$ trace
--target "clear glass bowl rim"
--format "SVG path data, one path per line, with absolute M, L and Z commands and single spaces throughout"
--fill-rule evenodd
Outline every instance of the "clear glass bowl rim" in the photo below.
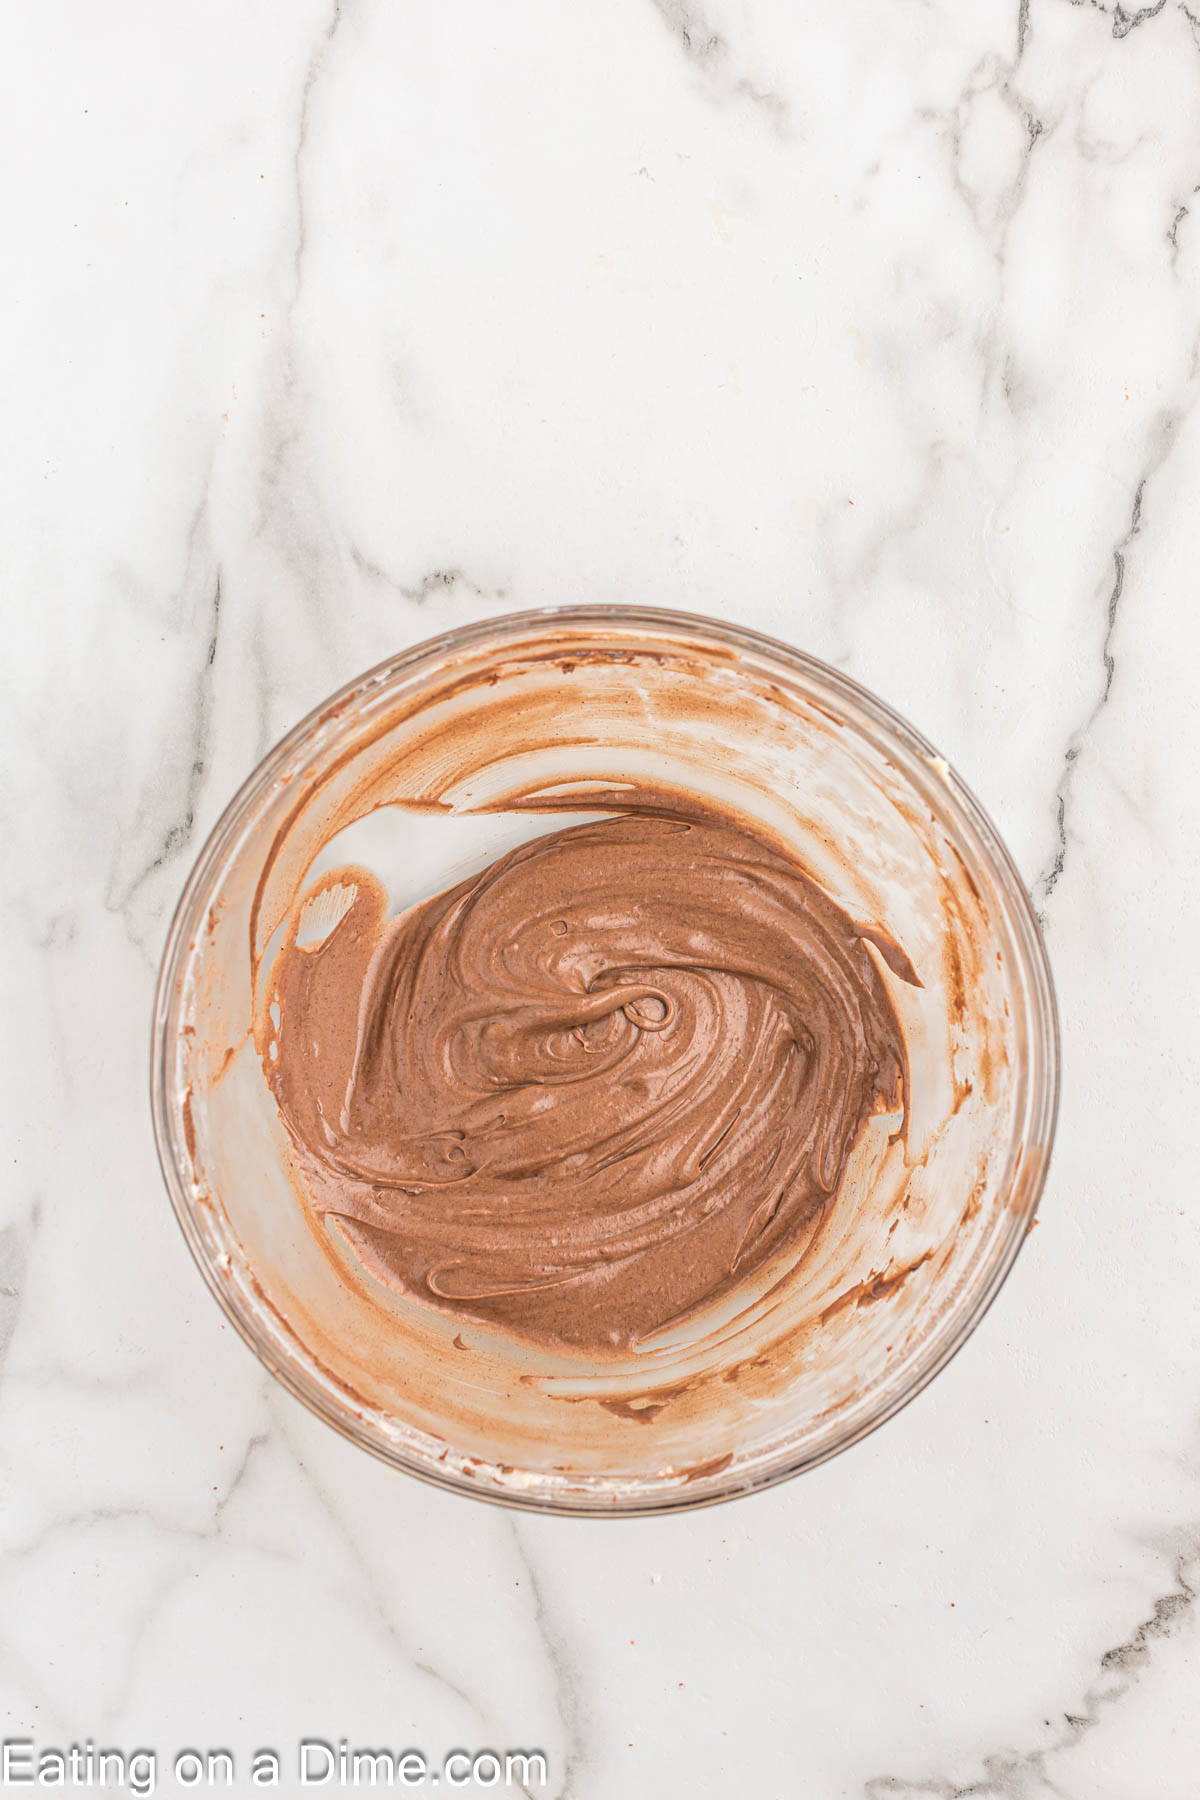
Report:
M 159 1162 L 177 1221 L 203 1277 L 226 1317 L 263 1365 L 304 1405 L 351 1442 L 417 1479 L 470 1498 L 541 1514 L 583 1517 L 650 1516 L 696 1510 L 777 1485 L 828 1460 L 868 1436 L 913 1400 L 962 1348 L 997 1296 L 1031 1227 L 1044 1188 L 1057 1121 L 1060 1085 L 1060 1028 L 1055 988 L 1043 937 L 1026 888 L 1003 839 L 971 789 L 920 732 L 871 691 L 814 656 L 753 629 L 674 609 L 611 604 L 533 608 L 450 629 L 374 665 L 320 702 L 265 754 L 220 815 L 190 870 L 166 935 L 153 1004 L 150 1083 L 152 1121 Z M 452 652 L 525 638 L 536 626 L 648 630 L 712 642 L 781 664 L 807 686 L 831 699 L 854 727 L 897 754 L 900 768 L 911 778 L 915 764 L 938 768 L 950 807 L 962 815 L 982 846 L 1007 905 L 1030 1013 L 1033 1061 L 1024 1125 L 1011 1147 L 1003 1186 L 1011 1191 L 1023 1145 L 1044 1145 L 1044 1153 L 1027 1181 L 1024 1205 L 1006 1208 L 1007 1228 L 981 1282 L 932 1338 L 902 1389 L 880 1395 L 878 1405 L 825 1439 L 748 1477 L 732 1468 L 709 1487 L 621 1495 L 501 1490 L 477 1484 L 406 1454 L 318 1385 L 301 1362 L 283 1359 L 248 1307 L 244 1311 L 214 1266 L 196 1219 L 188 1161 L 168 1098 L 175 994 L 186 949 L 207 908 L 213 876 L 224 865 L 228 846 L 259 799 L 332 716 L 344 721 L 356 702 Z

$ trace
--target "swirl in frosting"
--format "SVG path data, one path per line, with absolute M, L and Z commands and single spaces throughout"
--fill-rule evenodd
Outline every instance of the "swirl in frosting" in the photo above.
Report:
M 271 971 L 274 1020 L 263 1062 L 310 1198 L 376 1278 L 446 1312 L 547 1345 L 591 1353 L 630 1349 L 779 1264 L 793 1267 L 821 1223 L 868 1117 L 903 1110 L 907 1077 L 903 1037 L 877 958 L 904 980 L 916 979 L 901 951 L 854 922 L 768 840 L 711 818 L 630 814 L 539 836 L 459 885 L 390 920 L 379 883 L 357 867 L 325 876 L 307 903 L 346 908 L 321 942 L 304 946 L 294 922 Z

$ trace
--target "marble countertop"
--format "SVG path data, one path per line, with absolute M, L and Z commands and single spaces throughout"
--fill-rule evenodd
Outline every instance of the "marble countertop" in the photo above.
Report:
M 556 1800 L 672 1798 L 1195 1800 L 1200 1733 L 1196 1662 L 1200 1497 L 1196 1098 L 1200 396 L 1200 18 L 1186 6 L 918 0 L 614 0 L 613 5 L 332 0 L 106 8 L 69 3 L 10 14 L 3 140 L 3 700 L 5 1171 L 0 1209 L 0 1737 L 156 1748 L 162 1793 L 177 1749 L 228 1747 L 246 1793 L 253 1750 L 274 1746 L 290 1793 L 302 1738 L 423 1750 L 541 1748 Z M 145 1096 L 150 992 L 170 910 L 207 828 L 268 744 L 327 692 L 382 656 L 453 624 L 532 605 L 608 599 L 705 610 L 782 636 L 876 688 L 958 766 L 1005 832 L 1042 914 L 1062 1000 L 1065 1081 L 1059 1141 L 1039 1223 L 1001 1297 L 963 1353 L 905 1413 L 834 1463 L 766 1495 L 679 1519 L 594 1523 L 521 1517 L 423 1488 L 354 1451 L 284 1394 L 226 1327 L 186 1253 L 157 1172 Z

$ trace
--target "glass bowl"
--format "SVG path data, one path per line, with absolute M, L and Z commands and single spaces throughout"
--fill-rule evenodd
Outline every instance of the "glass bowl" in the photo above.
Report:
M 167 938 L 154 1008 L 151 1104 L 161 1165 L 182 1231 L 212 1292 L 260 1360 L 304 1403 L 348 1438 L 404 1471 L 465 1494 L 555 1513 L 622 1515 L 696 1507 L 777 1483 L 849 1447 L 911 1400 L 961 1346 L 999 1290 L 1034 1216 L 1051 1149 L 1058 1095 L 1058 1032 L 1052 981 L 1039 930 L 1020 879 L 993 825 L 945 761 L 882 702 L 821 662 L 747 630 L 675 612 L 617 607 L 547 609 L 447 632 L 367 672 L 296 727 L 263 761 L 224 813 L 191 871 Z M 614 794 L 669 788 L 694 796 L 772 836 L 869 935 L 898 942 L 921 978 L 915 987 L 878 966 L 903 1029 L 910 1064 L 907 1131 L 883 1116 L 868 1121 L 816 1236 L 801 1256 L 772 1265 L 752 1290 L 612 1360 L 543 1350 L 446 1316 L 373 1280 L 304 1200 L 254 1039 L 263 973 L 309 883 L 336 863 L 366 864 L 385 885 L 393 912 L 462 880 L 534 833 L 614 808 Z

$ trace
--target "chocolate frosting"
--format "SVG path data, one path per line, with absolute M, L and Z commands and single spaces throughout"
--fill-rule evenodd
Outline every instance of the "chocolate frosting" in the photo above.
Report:
M 375 1277 L 444 1311 L 545 1344 L 584 1351 L 625 1350 L 805 1251 L 838 1189 L 848 1157 L 872 1113 L 903 1111 L 907 1079 L 903 1037 L 878 964 L 915 983 L 904 953 L 853 921 L 772 844 L 732 824 L 704 818 L 628 814 L 535 838 L 473 878 L 389 921 L 380 885 L 358 867 L 324 876 L 295 916 L 271 970 L 271 1025 L 262 1031 L 263 1062 L 310 1198 Z M 342 916 L 319 942 L 305 944 L 302 918 Z

